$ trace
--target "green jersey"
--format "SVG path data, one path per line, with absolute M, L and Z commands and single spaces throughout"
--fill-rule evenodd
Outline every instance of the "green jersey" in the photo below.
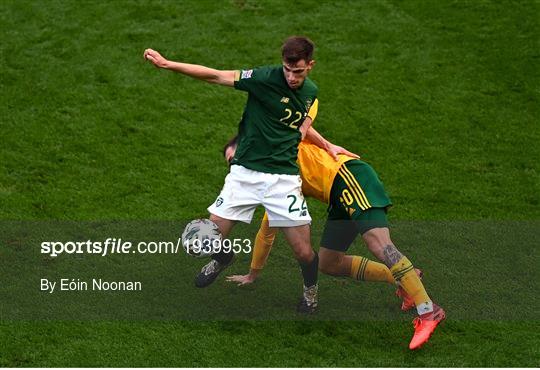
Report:
M 239 138 L 237 150 L 231 163 L 241 165 L 249 169 L 266 173 L 299 175 L 297 160 L 298 145 L 301 140 L 301 134 L 299 129 L 317 95 L 317 87 L 310 79 L 306 78 L 302 86 L 295 90 L 291 89 L 286 82 L 282 66 L 270 66 L 256 69 L 239 71 L 235 80 L 234 88 L 248 92 L 248 98 L 239 127 Z

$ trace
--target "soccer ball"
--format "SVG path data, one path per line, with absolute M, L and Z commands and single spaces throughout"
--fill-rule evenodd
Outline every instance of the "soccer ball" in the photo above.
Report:
M 213 222 L 207 219 L 196 219 L 187 224 L 182 234 L 182 245 L 187 254 L 194 257 L 206 257 L 212 255 L 214 251 L 220 247 L 222 239 L 221 233 L 217 225 Z

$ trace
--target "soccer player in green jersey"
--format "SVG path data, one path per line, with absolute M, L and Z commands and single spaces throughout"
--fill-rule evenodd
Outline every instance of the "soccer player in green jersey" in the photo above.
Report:
M 235 88 L 247 92 L 248 97 L 240 125 L 238 146 L 222 191 L 213 204 L 208 208 L 211 220 L 217 224 L 225 239 L 237 221 L 250 222 L 256 207 L 261 204 L 265 207 L 271 227 L 280 227 L 292 248 L 301 267 L 304 283 L 304 295 L 297 309 L 302 312 L 313 312 L 317 306 L 318 255 L 312 249 L 310 239 L 310 218 L 302 192 L 297 159 L 298 144 L 305 135 L 308 139 L 313 134 L 309 127 L 312 121 L 307 115 L 312 104 L 316 104 L 318 87 L 307 77 L 314 65 L 313 54 L 314 46 L 310 39 L 294 36 L 287 39 L 282 47 L 282 65 L 240 70 L 218 70 L 199 65 L 170 61 L 151 48 L 144 51 L 144 57 L 157 67 L 171 70 L 207 82 Z M 232 263 L 234 254 L 221 252 L 213 255 L 211 261 L 202 268 L 195 281 L 196 287 L 205 287 L 211 284 L 222 270 Z M 315 137 L 312 141 L 316 144 L 320 142 Z

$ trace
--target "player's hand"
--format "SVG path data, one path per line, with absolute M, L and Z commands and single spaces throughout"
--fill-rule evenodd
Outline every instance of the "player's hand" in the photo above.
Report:
M 255 281 L 255 277 L 250 274 L 246 274 L 248 275 L 234 275 L 228 276 L 226 277 L 226 281 L 230 282 L 237 283 L 238 286 L 241 286 L 253 283 Z
M 331 144 L 327 151 L 333 158 L 336 162 L 338 159 L 338 154 L 344 154 L 357 159 L 361 157 L 360 156 L 351 152 L 340 146 L 335 145 Z
M 149 61 L 153 63 L 156 67 L 161 68 L 165 68 L 167 64 L 168 60 L 163 57 L 160 53 L 152 49 L 146 49 L 144 52 L 144 58 Z

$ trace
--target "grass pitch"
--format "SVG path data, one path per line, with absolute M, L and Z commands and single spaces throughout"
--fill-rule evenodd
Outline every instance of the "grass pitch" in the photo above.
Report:
M 479 233 L 467 243 L 455 245 L 433 233 L 397 233 L 398 246 L 427 271 L 429 291 L 454 312 L 423 350 L 411 354 L 406 347 L 413 328 L 396 312 L 396 320 L 173 321 L 168 319 L 140 321 L 45 321 L 11 320 L 4 314 L 0 325 L 0 366 L 512 366 L 539 366 L 538 262 L 539 176 L 539 2 L 441 1 L 300 2 L 239 0 L 224 2 L 147 2 L 5 1 L 0 4 L 2 38 L 1 71 L 0 220 L 188 220 L 205 215 L 205 209 L 217 196 L 227 171 L 220 153 L 224 142 L 235 133 L 245 98 L 243 93 L 155 69 L 141 59 L 144 48 L 153 47 L 169 58 L 229 69 L 278 63 L 281 40 L 292 34 L 306 34 L 315 40 L 317 64 L 311 76 L 319 86 L 321 106 L 315 126 L 330 140 L 360 154 L 377 169 L 395 205 L 389 216 L 395 222 L 440 221 L 455 225 L 460 222 L 516 222 L 515 244 Z M 187 260 L 176 276 L 185 301 L 231 297 L 230 305 L 258 295 L 287 309 L 298 292 L 299 274 L 285 245 L 280 241 L 259 284 L 243 291 L 219 282 L 203 293 L 187 288 L 201 261 Z M 394 306 L 389 287 L 367 286 L 321 277 L 321 306 L 341 307 L 345 317 L 361 316 L 371 305 Z M 469 304 L 474 310 L 487 302 L 508 309 L 500 319 L 465 316 Z M 314 220 L 325 220 L 325 207 L 312 201 L 308 204 Z M 0 244 L 1 259 L 8 262 L 14 252 L 8 243 Z M 244 257 L 230 271 L 243 273 L 249 265 Z M 455 282 L 465 283 L 469 297 L 459 296 L 463 288 Z M 353 252 L 367 255 L 358 244 Z M 522 225 L 534 225 L 524 235 Z

